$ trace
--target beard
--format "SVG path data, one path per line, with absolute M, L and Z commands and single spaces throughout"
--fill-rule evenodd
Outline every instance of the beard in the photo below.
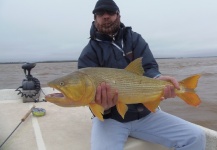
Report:
M 114 34 L 119 30 L 120 26 L 120 16 L 119 14 L 114 22 L 113 20 L 113 22 L 109 20 L 105 20 L 104 23 L 100 24 L 95 20 L 94 22 L 95 28 L 96 26 L 97 31 L 103 34 L 113 35 Z

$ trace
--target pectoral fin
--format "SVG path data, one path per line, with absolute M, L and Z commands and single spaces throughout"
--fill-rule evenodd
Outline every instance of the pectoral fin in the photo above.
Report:
M 92 112 L 95 116 L 99 118 L 99 120 L 104 121 L 102 114 L 104 113 L 104 108 L 102 106 L 95 103 L 91 103 L 90 105 L 89 103 L 89 106 Z
M 155 100 L 157 101 L 152 101 L 147 103 L 143 103 L 144 106 L 152 112 L 155 112 L 157 107 L 159 106 L 160 102 L 160 100 Z
M 121 102 L 118 102 L 116 105 L 116 107 L 119 113 L 124 120 L 124 117 L 128 109 L 127 105 Z

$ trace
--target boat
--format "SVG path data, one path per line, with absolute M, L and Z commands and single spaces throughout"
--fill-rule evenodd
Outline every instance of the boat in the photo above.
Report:
M 60 107 L 54 104 L 47 102 L 24 102 L 24 98 L 17 94 L 19 93 L 14 89 L 1 89 L 0 94 L 0 145 L 7 138 L 18 124 L 20 121 L 21 124 L 4 144 L 0 149 L 3 150 L 47 150 L 51 149 L 54 150 L 58 150 L 62 149 L 67 150 L 86 150 L 90 149 L 91 121 L 92 115 L 88 107 L 70 107 L 68 108 L 64 107 Z M 171 150 L 161 145 L 152 143 L 129 137 L 125 145 L 124 150 Z M 200 126 L 205 132 L 207 141 L 206 150 L 217 150 L 217 131 L 216 131 Z M 31 109 L 34 104 L 36 108 L 42 108 L 47 111 L 44 116 L 39 117 L 35 116 L 31 113 L 25 120 L 26 121 L 21 122 L 21 118 L 25 115 L 27 111 Z M 45 87 L 40 90 L 39 100 L 43 100 L 45 95 L 55 92 L 52 88 Z

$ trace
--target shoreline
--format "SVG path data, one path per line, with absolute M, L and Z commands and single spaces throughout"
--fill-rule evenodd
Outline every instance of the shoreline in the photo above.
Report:
M 73 62 L 78 62 L 78 60 L 49 60 L 45 61 L 34 61 L 29 63 L 58 63 Z M 201 58 L 213 58 L 217 57 L 217 56 L 208 56 L 204 57 L 169 57 L 155 58 L 156 60 L 167 59 L 192 59 L 196 58 L 194 59 Z M 27 61 L 19 62 L 20 61 L 15 62 L 17 61 L 13 62 L 0 62 L 0 64 L 19 64 L 28 63 Z

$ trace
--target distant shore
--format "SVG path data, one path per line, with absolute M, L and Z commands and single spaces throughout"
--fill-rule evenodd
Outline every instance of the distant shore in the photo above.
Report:
M 76 62 L 79 60 L 49 60 L 47 61 L 33 61 L 30 63 L 59 63 L 72 62 Z M 156 59 L 182 59 L 197 58 L 212 58 L 217 57 L 217 56 L 207 56 L 205 57 L 169 57 L 155 58 Z M 26 61 L 22 61 L 24 62 L 0 62 L 0 64 L 18 64 L 29 63 Z
M 73 62 L 77 62 L 77 60 L 54 60 L 52 61 L 38 61 L 32 62 L 31 60 L 31 63 L 60 63 Z M 0 62 L 0 64 L 22 64 L 27 63 L 29 62 Z

